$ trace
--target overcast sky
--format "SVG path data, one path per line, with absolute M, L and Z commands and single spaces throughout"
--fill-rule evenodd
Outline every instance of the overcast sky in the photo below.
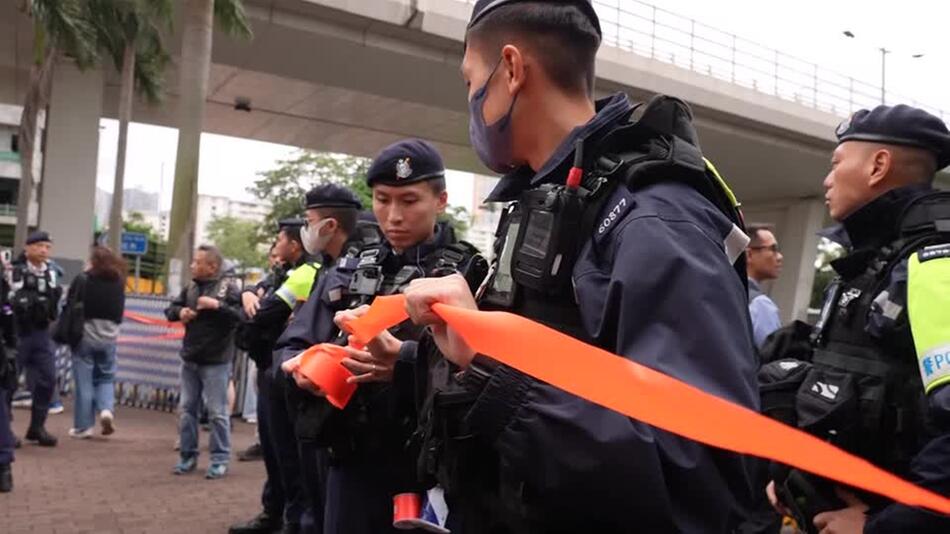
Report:
M 950 29 L 950 2 L 914 0 L 802 0 L 781 2 L 760 0 L 664 0 L 656 3 L 666 9 L 770 47 L 874 84 L 880 81 L 880 46 L 894 51 L 888 58 L 888 91 L 950 111 L 950 48 L 946 37 Z M 246 187 L 252 183 L 257 172 L 273 168 L 277 161 L 292 154 L 294 147 L 206 134 L 202 138 L 199 192 L 248 199 Z M 130 130 L 127 161 L 126 186 L 161 192 L 165 209 L 170 205 L 176 145 L 176 130 L 139 124 L 132 124 Z M 104 119 L 101 129 L 98 182 L 100 188 L 111 192 L 114 176 L 117 123 Z M 460 173 L 449 177 L 450 198 L 470 198 L 471 176 Z M 845 29 L 854 32 L 856 39 L 848 39 L 841 34 Z M 636 0 L 623 0 L 623 4 L 635 9 Z M 911 54 L 925 54 L 921 59 L 911 59 Z M 617 0 L 597 0 L 614 4 Z

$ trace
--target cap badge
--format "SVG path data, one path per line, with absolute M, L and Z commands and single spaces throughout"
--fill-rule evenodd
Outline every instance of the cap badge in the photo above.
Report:
M 410 158 L 407 157 L 397 160 L 396 167 L 396 177 L 399 179 L 404 179 L 408 178 L 412 175 L 413 171 L 410 165 Z
M 852 117 L 849 117 L 840 123 L 836 130 L 836 135 L 840 137 L 846 133 L 851 127 L 852 123 Z

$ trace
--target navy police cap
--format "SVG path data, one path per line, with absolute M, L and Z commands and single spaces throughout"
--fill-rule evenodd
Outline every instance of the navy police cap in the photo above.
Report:
M 306 193 L 305 198 L 305 209 L 322 208 L 345 208 L 362 209 L 362 203 L 352 190 L 337 184 L 330 183 L 317 186 Z
M 26 240 L 26 245 L 30 245 L 43 242 L 52 243 L 49 233 L 45 231 L 38 230 L 29 234 Z
M 474 7 L 470 21 L 467 27 L 470 29 L 487 15 L 491 12 L 500 7 L 531 1 L 537 3 L 560 4 L 567 4 L 576 6 L 588 17 L 596 29 L 598 36 L 602 36 L 602 32 L 599 19 L 593 6 L 591 0 L 477 0 Z
M 278 226 L 279 230 L 297 228 L 303 227 L 307 221 L 301 218 L 288 218 L 286 219 L 282 219 L 278 221 Z
M 851 117 L 840 124 L 836 131 L 839 144 L 848 141 L 860 141 L 907 146 L 924 149 L 933 153 L 937 160 L 938 170 L 950 165 L 950 131 L 941 119 L 921 109 L 901 104 L 894 106 L 878 106 L 871 110 L 863 109 L 854 113 Z
M 403 186 L 427 180 L 444 177 L 445 171 L 443 161 L 441 156 L 434 146 L 427 142 L 419 139 L 406 139 L 393 144 L 383 149 L 373 161 L 367 173 L 367 183 L 371 186 L 378 184 L 394 186 Z

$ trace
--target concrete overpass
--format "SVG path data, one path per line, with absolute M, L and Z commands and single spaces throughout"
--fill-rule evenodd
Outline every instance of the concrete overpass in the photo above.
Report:
M 452 169 L 486 173 L 469 147 L 467 103 L 459 72 L 464 32 L 472 2 L 459 0 L 244 0 L 256 38 L 248 43 L 216 35 L 205 131 L 317 149 L 372 157 L 385 144 L 406 136 L 419 136 L 436 142 Z M 771 290 L 787 318 L 802 316 L 808 303 L 818 229 L 825 223 L 820 184 L 828 166 L 835 125 L 852 109 L 872 105 L 874 90 L 839 80 L 815 66 L 800 67 L 776 52 L 772 63 L 760 61 L 769 53 L 748 52 L 740 39 L 637 2 L 606 0 L 594 2 L 603 20 L 606 42 L 598 57 L 598 92 L 625 91 L 638 100 L 659 92 L 684 97 L 693 107 L 704 150 L 729 179 L 746 206 L 747 219 L 775 223 L 786 254 L 786 273 Z M 44 193 L 40 202 L 40 224 L 57 235 L 75 236 L 57 250 L 68 259 L 82 257 L 88 239 L 81 239 L 75 220 L 66 220 L 65 213 L 93 213 L 98 118 L 116 116 L 118 76 L 111 72 L 96 71 L 80 75 L 69 67 L 57 69 L 48 128 Z M 0 48 L 0 102 L 19 102 L 24 88 L 31 41 L 29 25 L 8 3 L 0 11 L 0 35 L 8 36 Z M 166 103 L 161 107 L 136 106 L 134 121 L 175 127 L 177 76 L 173 67 L 168 77 Z M 236 98 L 249 99 L 251 112 L 235 110 Z

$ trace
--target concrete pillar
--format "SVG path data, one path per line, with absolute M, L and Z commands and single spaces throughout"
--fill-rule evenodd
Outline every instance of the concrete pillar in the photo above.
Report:
M 806 320 L 814 277 L 815 263 L 819 238 L 816 234 L 825 224 L 826 212 L 823 201 L 818 198 L 811 198 L 758 206 L 753 205 L 743 208 L 747 223 L 772 223 L 784 257 L 782 274 L 780 278 L 762 288 L 774 299 L 780 310 L 783 324 L 796 319 Z
M 68 279 L 81 270 L 82 262 L 87 258 L 93 238 L 99 131 L 99 121 L 102 114 L 103 76 L 99 69 L 81 72 L 71 64 L 65 62 L 57 65 L 54 71 L 46 133 L 46 148 L 41 186 L 39 227 L 49 232 L 54 242 L 53 256 L 66 270 Z

